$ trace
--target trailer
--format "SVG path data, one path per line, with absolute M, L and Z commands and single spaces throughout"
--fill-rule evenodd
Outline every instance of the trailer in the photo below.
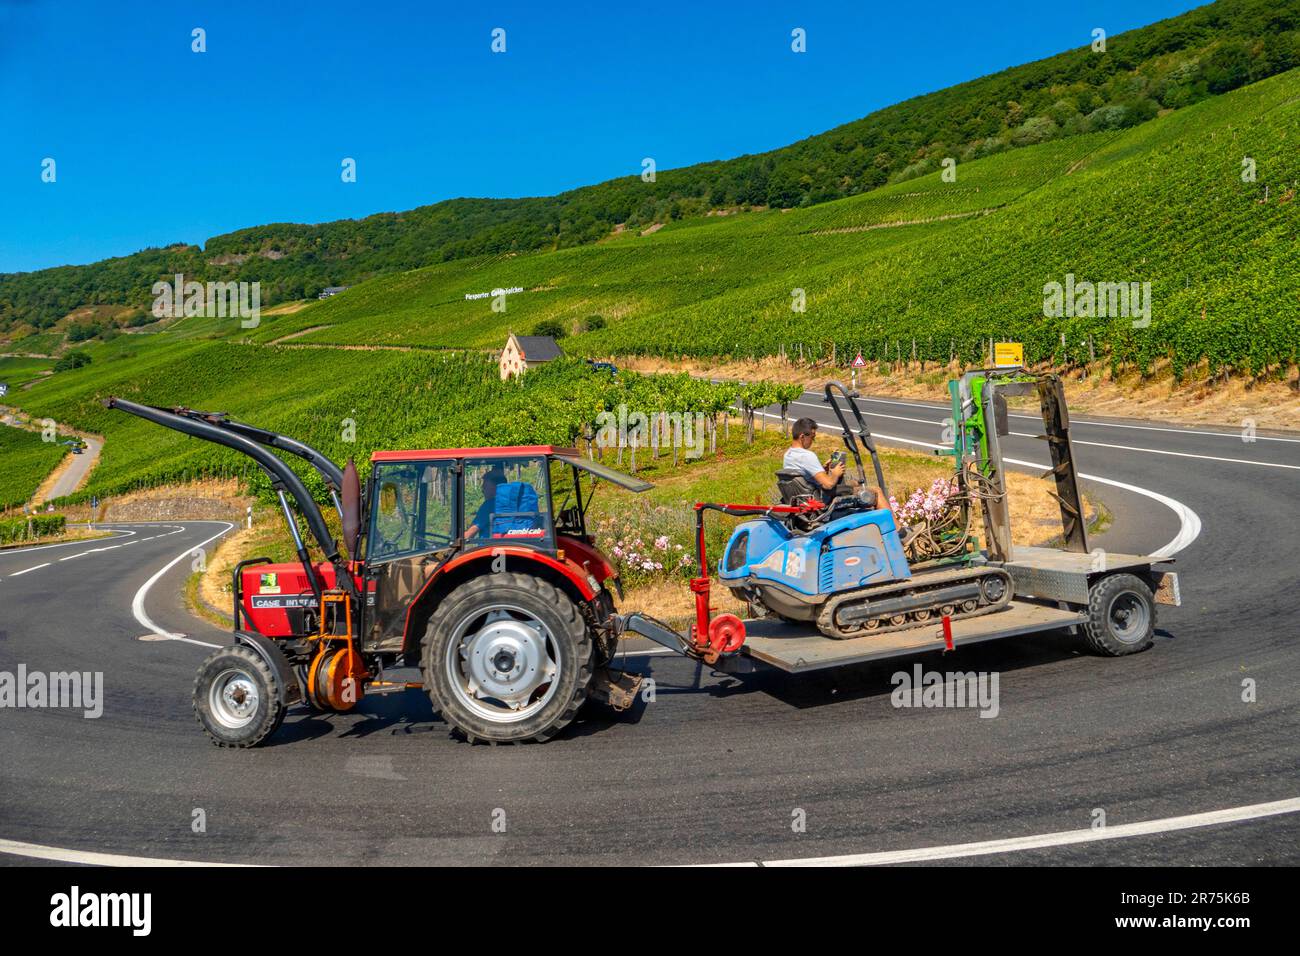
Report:
M 1153 643 L 1157 605 L 1178 606 L 1182 599 L 1172 559 L 1091 549 L 1079 491 L 1064 390 L 1058 376 L 1000 369 L 972 372 L 951 383 L 953 445 L 938 452 L 954 457 L 959 504 L 935 522 L 941 530 L 908 528 L 913 550 L 903 576 L 888 574 L 889 553 L 907 547 L 888 516 L 851 498 L 837 519 L 833 505 L 812 501 L 795 486 L 775 505 L 696 504 L 698 566 L 709 568 L 704 548 L 704 514 L 714 512 L 749 519 L 760 526 L 791 527 L 780 547 L 763 553 L 757 574 L 747 553 L 733 560 L 746 526 L 737 528 L 719 565 L 724 582 L 757 613 L 743 621 L 730 615 L 711 617 L 709 577 L 694 579 L 697 623 L 686 635 L 636 612 L 621 618 L 618 626 L 685 655 L 701 656 L 700 633 L 711 636 L 704 658 L 720 670 L 742 674 L 764 667 L 800 673 L 1067 629 L 1099 656 L 1121 656 L 1145 650 Z M 1037 395 L 1052 465 L 1041 477 L 1052 482 L 1062 521 L 1061 547 L 1013 546 L 1000 438 L 1008 434 L 1008 396 Z M 868 452 L 881 491 L 887 486 L 874 440 L 856 402 L 857 394 L 832 381 L 823 390 L 863 483 L 868 479 L 861 453 Z M 881 569 L 874 580 L 797 593 L 799 577 L 836 582 L 845 564 L 862 564 L 864 551 Z M 833 617 L 845 604 L 846 588 L 859 626 L 850 631 Z M 989 580 L 1010 582 L 1006 593 L 990 599 L 980 589 Z M 863 527 L 876 532 L 875 554 L 860 546 Z M 835 547 L 837 540 L 858 534 L 857 547 Z M 977 544 L 971 528 L 976 521 L 984 528 Z M 781 488 L 794 476 L 778 471 Z

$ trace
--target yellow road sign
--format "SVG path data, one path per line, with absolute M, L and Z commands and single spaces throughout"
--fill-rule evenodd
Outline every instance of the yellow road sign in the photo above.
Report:
M 994 346 L 994 367 L 1024 367 L 1023 343 L 1004 342 L 996 342 Z

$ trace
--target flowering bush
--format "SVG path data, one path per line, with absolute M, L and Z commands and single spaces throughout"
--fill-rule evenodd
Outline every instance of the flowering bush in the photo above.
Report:
M 905 502 L 900 505 L 894 496 L 890 495 L 890 502 L 894 509 L 899 523 L 907 526 L 941 518 L 948 506 L 948 499 L 959 490 L 955 479 L 941 477 L 934 480 L 928 489 L 918 488 L 911 493 Z
M 650 505 L 621 512 L 615 516 L 600 517 L 588 523 L 598 546 L 614 565 L 626 585 L 694 576 L 696 563 L 693 545 L 693 514 L 692 510 L 659 505 Z

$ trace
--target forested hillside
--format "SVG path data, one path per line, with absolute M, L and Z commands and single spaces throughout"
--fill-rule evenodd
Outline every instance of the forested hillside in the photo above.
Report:
M 1300 65 L 1300 0 L 1222 0 L 1180 16 L 1106 39 L 1105 53 L 1080 48 L 900 103 L 843 126 L 771 152 L 659 172 L 652 183 L 632 175 L 550 197 L 511 200 L 458 199 L 406 211 L 316 225 L 270 224 L 211 238 L 202 248 L 191 243 L 153 249 L 93 264 L 0 276 L 0 335 L 21 351 L 59 349 L 65 340 L 98 338 L 119 328 L 147 324 L 152 283 L 180 272 L 193 279 L 260 281 L 264 307 L 285 299 L 312 298 L 322 288 L 452 260 L 587 245 L 609 236 L 620 223 L 631 233 L 652 223 L 688 222 L 712 210 L 810 207 L 925 176 L 949 156 L 962 164 L 1003 152 L 1126 129 Z M 93 305 L 121 307 L 62 322 L 72 310 Z

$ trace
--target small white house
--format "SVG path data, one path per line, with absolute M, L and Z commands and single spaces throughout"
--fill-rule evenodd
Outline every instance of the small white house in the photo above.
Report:
M 511 333 L 501 354 L 499 362 L 500 375 L 502 380 L 520 375 L 526 370 L 553 360 L 564 354 L 552 336 L 518 336 Z

